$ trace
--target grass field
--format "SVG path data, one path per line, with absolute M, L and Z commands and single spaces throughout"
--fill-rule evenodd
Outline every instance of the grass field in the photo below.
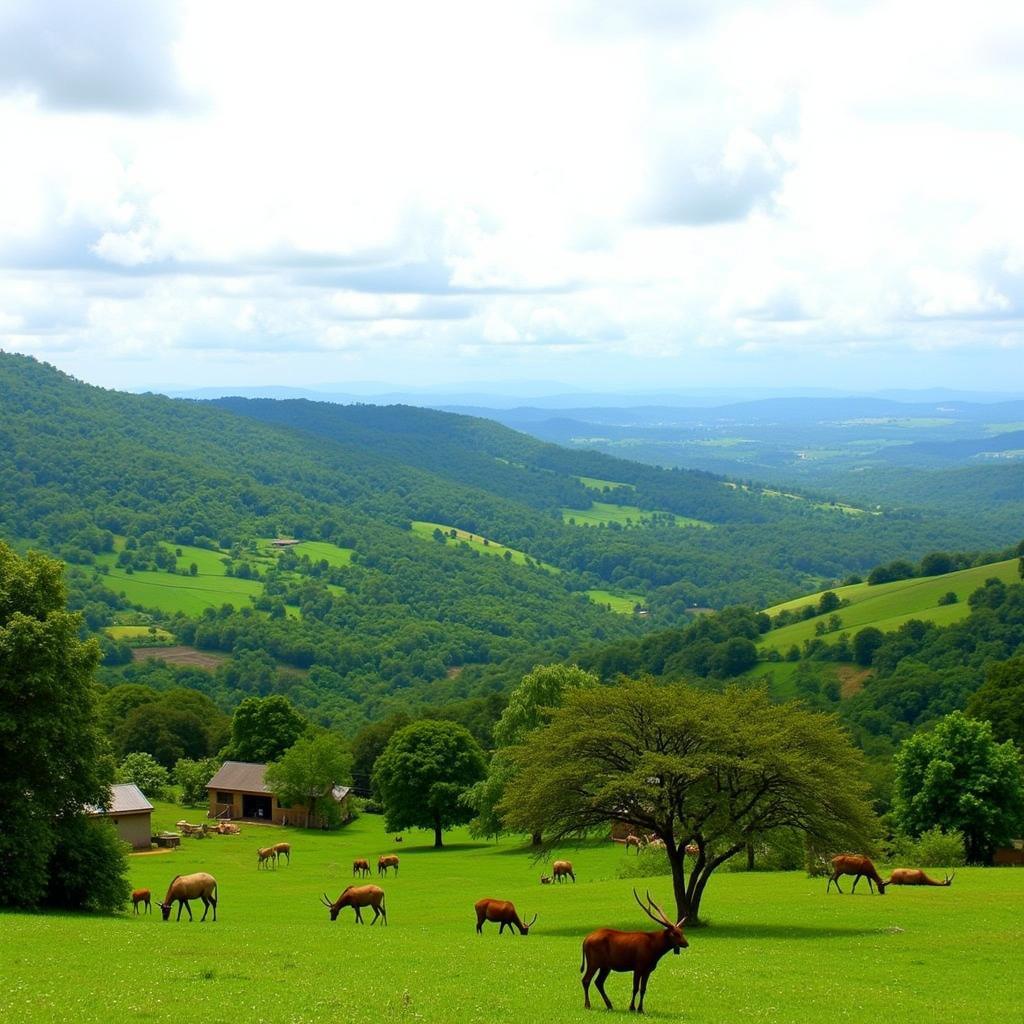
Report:
M 122 569 L 110 564 L 108 573 L 102 578 L 105 586 L 117 593 L 123 593 L 128 601 L 149 608 L 156 608 L 165 613 L 183 612 L 192 615 L 199 615 L 207 607 L 218 608 L 228 602 L 237 608 L 250 606 L 250 598 L 262 593 L 263 586 L 261 582 L 222 576 L 199 575 L 195 577 L 159 572 L 135 572 L 129 575 Z
M 849 606 L 837 610 L 843 625 L 840 631 L 854 632 L 869 625 L 885 631 L 895 630 L 906 621 L 916 618 L 944 625 L 958 621 L 969 614 L 968 597 L 989 578 L 997 578 L 1008 584 L 1019 581 L 1017 558 L 1006 561 L 959 571 L 941 576 L 903 580 L 872 586 L 863 583 L 834 589 L 837 596 L 850 602 Z M 770 631 L 761 638 L 761 649 L 773 649 L 783 652 L 795 643 L 799 646 L 804 640 L 814 636 L 818 617 Z M 768 614 L 773 615 L 784 609 L 794 609 L 818 602 L 817 594 L 799 598 L 767 609 Z M 939 606 L 938 599 L 948 592 L 956 593 L 958 600 L 955 604 Z M 837 633 L 824 635 L 826 641 L 837 638 Z
M 626 615 L 633 615 L 637 604 L 644 605 L 644 596 L 636 593 L 616 592 L 600 589 L 590 589 L 585 592 L 593 603 L 608 605 L 613 612 Z
M 624 488 L 631 490 L 636 490 L 635 485 L 616 481 L 607 480 L 585 476 L 576 476 L 575 478 L 586 487 L 593 490 L 603 491 L 607 489 Z
M 165 643 L 173 643 L 175 637 L 169 632 L 161 628 L 142 625 L 115 625 L 104 628 L 104 632 L 114 640 L 131 642 L 136 641 L 143 641 Z
M 174 875 L 203 869 L 215 874 L 219 887 L 218 922 L 161 922 L 158 907 L 150 917 L 0 914 L 4 946 L 0 1016 L 13 1022 L 190 1021 L 261 1024 L 337 1021 L 489 1022 L 604 1019 L 605 1010 L 583 1011 L 579 969 L 582 937 L 604 925 L 633 930 L 653 927 L 633 903 L 630 881 L 615 878 L 623 848 L 609 843 L 559 851 L 573 860 L 579 883 L 542 887 L 528 852 L 507 841 L 498 846 L 472 843 L 461 830 L 446 836 L 452 845 L 438 853 L 426 847 L 426 833 L 408 833 L 400 847 L 384 834 L 380 817 L 365 816 L 340 833 L 311 833 L 244 824 L 242 836 L 185 841 L 177 852 L 131 857 L 132 884 L 151 888 L 158 900 Z M 663 959 L 650 980 L 646 1008 L 651 1017 L 701 1024 L 891 1020 L 911 1024 L 1011 1021 L 1019 1017 L 1024 870 L 961 869 L 952 889 L 898 889 L 881 896 L 825 893 L 825 881 L 798 874 L 716 874 L 703 903 L 712 927 L 688 931 L 690 949 Z M 389 927 L 357 926 L 349 909 L 333 924 L 318 898 L 325 890 L 332 899 L 350 882 L 353 856 L 374 859 L 379 852 L 399 852 L 400 876 L 379 880 L 386 893 Z M 540 917 L 528 937 L 500 935 L 491 923 L 477 936 L 472 903 L 482 896 L 512 899 L 523 913 Z M 255 849 L 284 838 L 295 849 L 291 865 L 257 872 Z M 618 1017 L 629 1004 L 630 976 L 614 973 L 606 984 Z M 201 813 L 159 804 L 154 824 L 167 825 L 181 816 L 196 821 Z M 666 877 L 643 881 L 658 901 L 669 903 Z
M 432 541 L 434 530 L 439 529 L 446 535 L 446 543 L 457 543 L 464 542 L 482 553 L 502 557 L 508 552 L 512 563 L 518 565 L 526 565 L 527 556 L 524 552 L 504 546 L 479 534 L 475 534 L 456 528 L 456 538 L 450 538 L 449 533 L 454 528 L 448 525 L 422 521 L 412 521 L 412 531 L 415 535 Z M 557 567 L 538 560 L 533 560 L 535 564 L 550 572 L 558 574 L 562 571 Z
M 594 501 L 588 509 L 561 508 L 563 522 L 574 521 L 577 526 L 597 526 L 614 522 L 624 526 L 629 525 L 637 525 L 649 522 L 654 514 L 649 510 L 644 510 L 636 506 L 622 505 Z M 698 527 L 710 529 L 714 526 L 709 522 L 669 513 L 658 513 L 658 515 L 669 519 L 673 525 L 681 527 Z

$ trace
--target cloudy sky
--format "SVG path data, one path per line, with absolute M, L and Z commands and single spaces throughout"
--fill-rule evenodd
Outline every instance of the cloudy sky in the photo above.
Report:
M 143 0 L 0 0 L 0 348 L 33 354 L 92 382 L 119 387 L 287 384 L 314 386 L 373 380 L 399 386 L 541 379 L 599 388 L 752 385 L 1017 387 L 1024 373 L 1024 6 L 1019 3 L 873 2 L 487 2 L 166 3 Z

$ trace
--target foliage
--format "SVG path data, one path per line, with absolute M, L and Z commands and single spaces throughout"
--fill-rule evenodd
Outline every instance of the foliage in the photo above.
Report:
M 155 760 L 149 753 L 136 752 L 127 755 L 118 765 L 116 781 L 120 783 L 133 783 L 151 800 L 165 798 L 169 781 L 169 774 L 166 768 Z
M 995 847 L 1009 841 L 1024 821 L 1024 782 L 1020 755 L 1012 741 L 996 744 L 989 723 L 970 719 L 956 711 L 939 722 L 933 731 L 917 733 L 902 744 L 895 758 L 894 817 L 903 830 L 914 837 L 933 827 L 963 832 L 969 863 L 988 862 Z
M 125 853 L 127 845 L 119 837 L 115 828 L 108 822 L 77 816 L 65 818 L 57 828 L 56 843 L 44 901 L 48 905 L 61 908 L 101 912 L 121 911 L 129 896 L 128 863 Z
M 658 877 L 671 874 L 672 869 L 665 848 L 657 846 L 645 845 L 634 856 L 627 852 L 616 866 L 616 877 L 623 879 Z
M 702 895 L 712 872 L 748 845 L 780 828 L 793 828 L 807 834 L 817 845 L 862 847 L 874 834 L 875 820 L 864 799 L 863 762 L 833 718 L 804 710 L 796 704 L 772 705 L 762 691 L 731 689 L 722 694 L 677 685 L 658 687 L 645 681 L 619 687 L 572 690 L 547 727 L 532 732 L 514 753 L 520 775 L 499 809 L 512 829 L 543 828 L 550 844 L 585 835 L 619 820 L 666 842 L 678 914 L 698 921 Z M 684 864 L 684 850 L 692 842 L 700 851 L 690 865 Z
M 231 739 L 224 756 L 229 759 L 257 763 L 273 761 L 281 757 L 307 730 L 308 723 L 283 695 L 272 695 L 264 698 L 250 697 L 242 701 L 236 709 L 232 721 Z
M 488 766 L 486 776 L 468 788 L 461 797 L 461 802 L 475 813 L 469 824 L 469 833 L 476 838 L 496 838 L 505 833 L 505 827 L 497 808 L 504 796 L 506 788 L 510 785 L 515 777 L 515 765 L 505 750 L 499 749 L 494 753 Z
M 86 805 L 107 805 L 114 772 L 99 727 L 92 677 L 100 655 L 97 644 L 79 640 L 80 619 L 65 611 L 61 564 L 32 552 L 22 560 L 7 546 L 0 542 L 0 779 L 0 906 L 34 906 L 46 897 L 52 879 L 72 870 L 67 862 L 68 846 L 63 841 Z M 99 864 L 104 876 L 116 864 L 113 858 Z M 51 900 L 61 898 L 55 887 Z
M 897 865 L 951 868 L 959 867 L 965 865 L 965 840 L 962 832 L 956 831 L 945 832 L 942 828 L 936 826 L 924 831 L 916 838 L 902 834 L 897 834 L 888 846 L 886 859 Z
M 277 760 L 268 765 L 265 778 L 281 803 L 302 805 L 306 809 L 305 827 L 315 826 L 332 801 L 323 802 L 335 785 L 348 783 L 351 778 L 352 756 L 337 737 L 328 733 L 322 733 L 313 737 L 301 737 Z
M 1012 740 L 1020 750 L 1024 750 L 1024 656 L 1019 656 L 1003 662 L 993 662 L 987 666 L 984 683 L 967 703 L 966 713 L 973 718 L 985 720 L 991 724 L 993 735 L 997 741 Z
M 356 785 L 372 793 L 371 786 L 372 776 L 377 759 L 386 747 L 392 735 L 400 729 L 411 723 L 411 718 L 406 712 L 398 712 L 379 722 L 372 723 L 362 728 L 352 740 L 352 755 L 353 759 L 352 772 Z
M 494 740 L 500 746 L 508 746 L 520 743 L 528 732 L 548 722 L 552 710 L 562 705 L 566 693 L 572 689 L 597 686 L 599 682 L 597 676 L 574 665 L 555 665 L 536 666 L 509 695 L 508 702 L 494 729 Z
M 180 791 L 180 801 L 184 806 L 195 807 L 204 806 L 209 802 L 206 787 L 222 764 L 219 758 L 212 757 L 199 760 L 184 758 L 177 760 L 173 770 L 173 778 Z
M 376 764 L 373 782 L 385 809 L 387 830 L 399 831 L 412 827 L 433 828 L 435 848 L 442 846 L 442 830 L 468 820 L 472 812 L 461 800 L 464 791 L 484 777 L 485 768 L 484 755 L 466 727 L 451 722 L 423 720 L 409 725 L 394 734 Z

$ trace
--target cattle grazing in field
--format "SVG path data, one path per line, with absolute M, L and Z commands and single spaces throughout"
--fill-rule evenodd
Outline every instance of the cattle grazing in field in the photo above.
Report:
M 565 877 L 571 877 L 574 883 L 576 881 L 571 862 L 566 860 L 558 860 L 553 863 L 552 872 L 555 881 L 561 883 Z
M 585 1008 L 590 1009 L 589 986 L 596 973 L 596 986 L 608 1009 L 613 1008 L 604 988 L 605 981 L 611 971 L 633 971 L 633 988 L 629 1010 L 643 1013 L 643 1004 L 649 977 L 662 957 L 670 951 L 678 955 L 681 949 L 689 947 L 682 930 L 686 917 L 673 924 L 647 892 L 647 906 L 642 902 L 634 888 L 634 896 L 638 904 L 651 919 L 661 926 L 661 930 L 654 932 L 626 932 L 605 928 L 590 933 L 583 942 L 581 972 L 585 972 L 582 982 L 585 995 Z M 639 1006 L 635 1005 L 639 993 Z
M 399 861 L 398 855 L 381 855 L 378 860 L 378 875 L 387 875 L 388 868 L 393 868 L 396 876 L 398 875 Z
M 373 884 L 362 886 L 348 886 L 334 903 L 330 902 L 325 893 L 322 898 L 322 902 L 330 911 L 330 917 L 332 921 L 336 920 L 340 910 L 348 906 L 354 907 L 356 923 L 364 923 L 361 914 L 361 908 L 369 906 L 374 910 L 374 917 L 371 926 L 376 923 L 378 917 L 383 918 L 383 924 L 387 925 L 387 920 L 384 891 L 379 887 Z
M 956 871 L 951 875 L 947 875 L 943 882 L 932 879 L 921 869 L 898 868 L 893 870 L 889 879 L 883 884 L 887 885 L 910 886 L 916 885 L 946 887 L 951 886 Z
M 517 927 L 521 935 L 526 936 L 538 917 L 536 913 L 530 922 L 524 923 L 518 914 L 515 907 L 511 902 L 485 898 L 477 901 L 474 905 L 477 919 L 476 932 L 482 934 L 482 927 L 485 921 L 500 922 L 499 935 L 503 932 L 506 926 L 511 930 Z
M 195 899 L 201 899 L 204 905 L 204 912 L 201 921 L 205 921 L 209 908 L 213 908 L 213 921 L 217 920 L 218 885 L 214 877 L 207 873 L 201 872 L 193 874 L 176 876 L 172 881 L 163 902 L 159 904 L 164 922 L 168 920 L 175 901 L 179 904 L 176 920 L 180 921 L 182 906 L 187 910 L 190 922 L 194 918 L 188 901 Z
M 131 895 L 131 900 L 133 905 L 134 913 L 139 915 L 139 903 L 144 903 L 147 912 L 151 912 L 151 891 L 148 889 L 135 889 Z
M 548 875 L 541 875 L 540 878 L 540 883 L 543 885 L 548 885 L 552 884 L 552 877 Z
M 257 865 L 258 869 L 262 867 L 269 868 L 272 864 L 276 869 L 276 859 L 277 855 L 274 847 L 258 848 L 258 863 Z
M 873 892 L 873 883 L 877 886 L 879 894 L 884 895 L 886 883 L 882 880 L 873 863 L 868 857 L 861 855 L 837 855 L 831 859 L 832 871 L 826 890 L 828 892 L 832 884 L 836 885 L 837 891 L 842 892 L 839 886 L 838 878 L 843 875 L 850 875 L 855 876 L 851 892 L 855 892 L 856 885 L 862 876 L 868 879 L 869 889 Z
M 359 858 L 354 860 L 352 870 L 353 876 L 359 875 L 363 877 L 369 875 L 371 870 L 368 861 L 364 858 Z
M 290 866 L 291 844 L 284 842 L 274 844 L 273 849 L 276 859 L 279 860 L 282 856 L 285 857 Z

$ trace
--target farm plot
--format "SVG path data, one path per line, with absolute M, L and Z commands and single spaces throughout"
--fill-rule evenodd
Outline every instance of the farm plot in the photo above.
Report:
M 440 530 L 445 537 L 445 543 L 468 543 L 473 549 L 489 555 L 503 557 L 508 553 L 508 560 L 517 565 L 526 565 L 528 560 L 550 572 L 557 574 L 562 571 L 557 567 L 531 558 L 523 552 L 503 545 L 479 534 L 475 534 L 448 525 L 422 521 L 412 521 L 412 533 L 422 538 L 436 541 L 435 530 Z M 454 530 L 455 536 L 450 536 Z
M 653 522 L 680 527 L 694 527 L 712 529 L 714 525 L 709 522 L 665 512 L 656 512 L 629 505 L 621 505 L 595 501 L 586 509 L 561 508 L 563 521 L 580 526 L 598 526 L 616 523 L 622 526 L 633 526 L 649 524 Z
M 579 969 L 582 938 L 596 927 L 652 928 L 633 902 L 633 884 L 668 904 L 668 878 L 617 879 L 623 849 L 605 841 L 557 851 L 573 860 L 578 883 L 540 887 L 530 849 L 508 839 L 496 845 L 473 842 L 461 829 L 446 833 L 447 849 L 432 851 L 425 833 L 408 833 L 399 847 L 384 833 L 380 817 L 365 815 L 337 834 L 242 825 L 242 835 L 185 840 L 177 851 L 131 857 L 131 881 L 161 899 L 172 876 L 202 869 L 219 880 L 218 922 L 162 922 L 157 907 L 152 915 L 0 914 L 5 943 L 0 1016 L 17 1022 L 228 1021 L 299 1024 L 328 1021 L 502 1022 L 537 1018 L 585 1022 L 604 1018 L 604 1010 L 584 1011 Z M 904 1024 L 980 1024 L 1019 1016 L 1019 950 L 1024 934 L 1018 909 L 1024 900 L 1024 871 L 967 868 L 950 889 L 896 890 L 884 896 L 825 894 L 825 881 L 795 873 L 716 874 L 704 900 L 711 927 L 688 930 L 689 949 L 661 961 L 650 982 L 645 1007 L 651 1016 L 694 1024 L 773 1021 L 799 1024 L 837 1019 L 837 1005 L 850 1020 L 896 1020 Z M 385 889 L 389 926 L 356 925 L 348 909 L 332 924 L 319 896 L 336 897 L 351 880 L 351 860 L 387 852 L 401 856 L 400 877 L 372 878 Z M 511 899 L 525 915 L 540 915 L 527 937 L 500 935 L 492 924 L 476 935 L 473 902 L 482 897 Z M 292 864 L 258 872 L 255 848 L 283 839 L 293 844 Z M 619 1017 L 628 1006 L 630 976 L 613 973 L 606 986 Z M 201 814 L 158 804 L 154 827 Z

